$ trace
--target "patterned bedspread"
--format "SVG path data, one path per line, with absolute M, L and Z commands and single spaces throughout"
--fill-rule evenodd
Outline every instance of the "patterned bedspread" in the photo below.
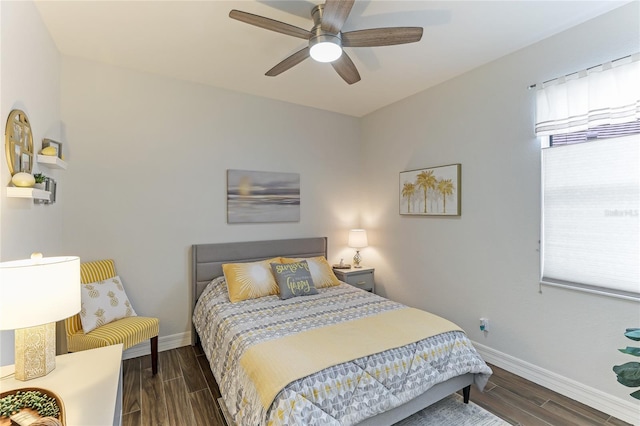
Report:
M 275 295 L 233 304 L 229 302 L 224 276 L 210 282 L 197 302 L 193 317 L 193 321 L 229 412 L 238 425 L 351 425 L 400 405 L 423 393 L 434 385 L 459 375 L 475 372 L 475 383 L 482 390 L 492 373 L 463 332 L 447 332 L 409 345 L 360 358 L 325 369 L 290 383 L 277 395 L 270 408 L 263 409 L 257 390 L 238 362 L 245 350 L 254 344 L 292 334 L 401 308 L 403 305 L 355 288 L 346 284 L 318 290 L 318 295 L 281 300 Z

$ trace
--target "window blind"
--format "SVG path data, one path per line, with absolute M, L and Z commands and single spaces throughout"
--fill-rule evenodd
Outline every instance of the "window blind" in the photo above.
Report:
M 611 62 L 537 85 L 536 100 L 536 118 L 535 131 L 538 136 L 552 135 L 586 130 L 602 124 L 613 124 L 634 121 L 640 119 L 640 52 L 620 60 Z
M 587 289 L 617 294 L 640 300 L 640 134 L 586 143 L 562 145 L 543 149 L 542 158 L 543 175 L 542 262 L 542 282 L 583 287 Z
M 585 142 L 596 139 L 600 139 L 617 138 L 631 134 L 640 133 L 640 119 L 632 122 L 597 126 L 588 130 L 577 132 L 553 135 L 550 136 L 550 145 L 553 146 Z

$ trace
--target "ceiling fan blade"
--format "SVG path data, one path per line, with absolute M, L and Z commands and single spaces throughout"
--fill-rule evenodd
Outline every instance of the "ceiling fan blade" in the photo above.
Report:
M 229 17 L 258 27 L 295 37 L 307 40 L 311 37 L 311 32 L 307 30 L 285 23 L 261 16 L 237 10 L 230 10 Z
M 309 57 L 309 52 L 310 48 L 307 47 L 293 54 L 282 61 L 265 73 L 266 76 L 276 76 L 298 64 Z
M 391 27 L 389 28 L 378 28 L 361 30 L 342 33 L 342 45 L 346 47 L 369 47 L 395 45 L 415 42 L 420 41 L 423 33 L 423 28 L 419 27 Z
M 342 28 L 351 10 L 355 0 L 326 0 L 323 10 L 322 15 L 321 29 L 332 34 L 337 34 Z
M 346 52 L 343 51 L 339 59 L 331 63 L 333 67 L 340 76 L 350 85 L 355 83 L 361 80 L 360 76 L 357 69 L 352 61 L 349 57 Z

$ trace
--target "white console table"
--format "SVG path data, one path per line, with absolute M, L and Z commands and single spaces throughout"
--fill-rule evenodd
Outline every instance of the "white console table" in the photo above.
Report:
M 122 417 L 122 344 L 57 356 L 55 369 L 46 376 L 26 381 L 18 381 L 13 377 L 14 365 L 0 367 L 0 382 L 0 392 L 27 387 L 37 387 L 50 390 L 57 394 L 63 401 L 66 414 L 66 424 L 70 426 L 100 426 L 111 425 L 120 426 Z

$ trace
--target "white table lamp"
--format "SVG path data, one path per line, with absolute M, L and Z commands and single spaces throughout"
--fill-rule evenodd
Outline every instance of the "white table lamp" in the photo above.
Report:
M 362 261 L 359 251 L 360 248 L 368 247 L 368 243 L 366 231 L 363 229 L 353 229 L 349 231 L 348 246 L 357 249 L 353 259 L 354 268 L 361 268 L 360 262 Z
M 0 263 L 0 330 L 15 330 L 15 378 L 24 381 L 47 375 L 55 368 L 56 342 L 56 333 L 55 322 L 69 317 L 79 312 L 81 308 L 80 261 L 79 257 L 57 257 L 43 258 L 41 254 L 34 253 L 30 259 L 5 262 Z

